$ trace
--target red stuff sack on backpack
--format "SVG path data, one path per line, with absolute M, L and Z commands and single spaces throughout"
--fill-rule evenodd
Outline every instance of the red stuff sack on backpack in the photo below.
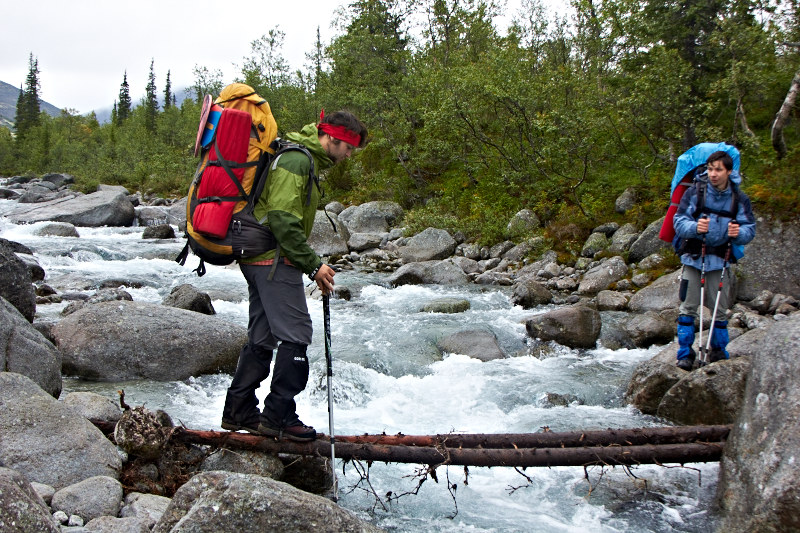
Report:
M 224 108 L 220 117 L 212 147 L 209 153 L 208 164 L 204 170 L 197 191 L 198 204 L 193 217 L 193 226 L 195 231 L 211 237 L 222 238 L 226 236 L 236 203 L 246 200 L 246 194 L 241 188 L 241 181 L 246 169 L 243 164 L 247 162 L 252 120 L 250 113 L 232 108 Z

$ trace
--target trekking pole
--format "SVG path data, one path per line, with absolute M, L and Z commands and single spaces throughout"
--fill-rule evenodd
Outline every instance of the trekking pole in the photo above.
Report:
M 698 366 L 701 367 L 707 364 L 707 358 L 706 349 L 703 343 L 703 315 L 704 303 L 705 281 L 705 266 L 706 244 L 706 232 L 702 235 L 701 258 L 700 296 L 699 301 L 700 310 L 699 315 L 699 330 L 698 349 L 700 353 L 700 357 L 698 362 Z M 704 216 L 703 218 L 708 218 Z
M 335 503 L 338 499 L 338 484 L 335 469 L 335 454 L 334 447 L 335 443 L 333 415 L 332 388 L 332 356 L 330 347 L 331 343 L 330 313 L 329 294 L 323 294 L 324 335 L 325 339 L 325 351 L 327 367 L 327 384 L 328 402 L 329 424 L 329 433 L 331 453 L 331 463 L 333 500 Z
M 711 341 L 716 319 L 716 316 L 718 309 L 720 294 L 723 290 L 723 282 L 725 271 L 727 268 L 731 252 L 731 243 L 729 239 L 724 258 L 723 268 L 720 275 L 718 290 L 712 315 L 712 320 L 708 335 L 705 351 L 708 352 L 710 348 Z

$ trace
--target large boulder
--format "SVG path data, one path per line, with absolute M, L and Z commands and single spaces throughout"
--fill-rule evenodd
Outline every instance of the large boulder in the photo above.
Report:
M 522 209 L 516 213 L 508 223 L 506 229 L 506 233 L 511 237 L 523 236 L 532 232 L 541 226 L 541 222 L 534 212 L 528 209 Z
M 664 396 L 675 384 L 685 377 L 686 373 L 675 365 L 676 358 L 677 342 L 668 346 L 651 359 L 642 362 L 637 365 L 634 371 L 625 394 L 625 400 L 643 413 L 650 415 L 655 415 Z
M 623 214 L 634 207 L 636 203 L 636 193 L 634 189 L 629 187 L 624 190 L 615 200 L 615 212 Z
M 357 517 L 326 498 L 305 492 L 284 483 L 260 476 L 215 471 L 197 474 L 179 488 L 160 520 L 153 529 L 153 533 L 167 533 L 181 531 L 235 531 L 239 533 L 260 533 L 264 531 L 308 531 L 338 533 L 352 532 L 365 533 L 382 531 Z
M 207 293 L 199 291 L 197 288 L 190 284 L 182 284 L 175 287 L 171 290 L 169 295 L 162 300 L 162 305 L 188 310 L 208 315 L 212 315 L 216 314 L 210 297 Z
M 681 272 L 678 270 L 672 273 L 664 275 L 648 286 L 643 288 L 634 294 L 631 298 L 628 305 L 629 310 L 634 312 L 641 313 L 648 311 L 654 311 L 658 312 L 667 309 L 679 308 L 680 305 L 679 294 L 679 289 Z
M 48 182 L 52 184 L 57 188 L 76 183 L 73 175 L 62 173 L 49 173 L 42 176 L 41 179 L 42 182 Z
M 577 305 L 558 309 L 542 314 L 534 316 L 526 321 L 526 329 L 529 336 L 546 341 L 555 341 L 560 344 L 574 348 L 594 348 L 601 331 L 601 317 L 599 312 L 589 307 L 581 305 Z
M 636 314 L 624 324 L 624 329 L 636 346 L 645 348 L 655 344 L 665 344 L 670 342 L 674 338 L 676 331 L 676 324 L 665 319 L 657 313 L 653 311 L 649 311 L 642 314 Z
M 797 380 L 800 370 L 800 314 L 796 314 L 771 326 L 766 336 L 759 356 L 753 358 L 741 409 L 728 439 L 720 466 L 720 480 L 717 491 L 717 497 L 724 512 L 719 531 L 742 533 L 754 531 L 773 532 L 800 531 L 800 470 L 797 466 L 797 459 L 800 455 L 800 387 Z
M 134 379 L 150 379 L 162 381 L 180 380 L 203 374 L 234 371 L 241 347 L 247 340 L 246 328 L 217 317 L 186 310 L 139 302 L 113 301 L 88 305 L 62 319 L 51 331 L 63 356 L 63 372 L 95 380 L 120 381 Z
M 345 255 L 350 251 L 347 243 L 350 237 L 350 232 L 335 213 L 327 213 L 319 209 L 315 215 L 315 221 L 311 232 L 308 239 L 308 244 L 318 255 L 322 256 Z M 334 231 L 334 224 L 336 228 Z
M 28 377 L 49 394 L 56 398 L 60 395 L 62 387 L 62 379 L 61 375 L 62 357 L 60 351 L 48 340 L 9 303 L 4 298 L 0 297 L 0 368 L 5 371 L 18 373 Z
M 78 515 L 86 522 L 102 516 L 109 516 L 116 517 L 119 513 L 123 496 L 123 487 L 117 479 L 106 476 L 94 476 L 56 491 L 52 498 L 51 507 L 53 511 L 62 511 L 69 516 Z
M 517 281 L 514 285 L 511 300 L 515 305 L 519 305 L 526 309 L 550 303 L 552 300 L 552 293 L 542 284 L 530 277 L 526 277 Z
M 13 469 L 0 467 L 0 531 L 7 533 L 59 533 L 60 529 L 56 524 L 51 515 L 47 505 L 32 487 L 26 477 Z
M 79 238 L 80 236 L 74 225 L 66 222 L 53 222 L 44 225 L 33 232 L 35 235 L 44 236 L 71 237 Z
M 352 233 L 346 244 L 351 251 L 359 252 L 379 247 L 387 234 L 373 233 Z
M 21 204 L 30 204 L 50 201 L 57 198 L 58 194 L 52 184 L 45 184 L 41 182 L 36 183 L 31 183 L 27 188 L 23 194 L 19 197 L 18 202 Z
M 630 223 L 628 223 L 619 228 L 613 235 L 611 238 L 611 244 L 608 249 L 610 252 L 619 253 L 629 250 L 638 237 L 639 233 L 634 225 Z
M 68 392 L 61 400 L 65 405 L 70 407 L 78 414 L 90 420 L 96 420 L 116 422 L 120 419 L 122 412 L 121 408 L 118 403 L 106 396 L 91 392 L 85 391 Z
M 629 296 L 623 293 L 611 290 L 603 290 L 596 294 L 596 302 L 599 311 L 620 311 L 625 310 L 628 306 Z
M 437 348 L 443 353 L 454 353 L 466 355 L 483 361 L 487 361 L 504 358 L 505 355 L 498 343 L 496 335 L 492 331 L 479 329 L 481 330 L 469 330 L 461 331 L 443 338 L 437 341 Z
M 610 241 L 604 233 L 598 232 L 594 232 L 588 237 L 583 246 L 581 252 L 581 257 L 592 257 L 597 253 L 609 247 Z
M 20 200 L 22 193 L 16 190 L 3 187 L 0 187 L 0 199 Z
M 454 254 L 457 243 L 447 231 L 441 229 L 427 228 L 418 234 L 408 239 L 405 244 L 398 249 L 398 254 L 405 263 L 446 259 Z
M 171 205 L 152 206 L 141 206 L 135 207 L 135 217 L 139 226 L 147 227 L 158 225 L 167 225 L 180 226 L 185 223 L 186 217 L 186 208 L 187 198 L 184 197 Z
M 357 233 L 386 233 L 403 215 L 403 210 L 401 206 L 395 202 L 381 201 L 374 201 L 362 204 L 358 206 L 352 206 L 345 209 L 339 213 L 339 219 L 347 228 L 350 234 Z
M 628 268 L 622 257 L 616 256 L 603 262 L 585 273 L 578 287 L 578 293 L 584 295 L 593 295 L 603 290 L 607 289 L 614 283 L 625 277 L 628 272 Z
M 659 404 L 656 415 L 683 425 L 702 425 L 733 424 L 742 405 L 747 375 L 750 365 L 750 358 L 736 358 L 706 365 L 684 375 L 681 380 L 668 390 Z
M 800 224 L 796 222 L 781 223 L 776 221 L 770 221 L 759 219 L 756 236 L 746 248 L 744 257 L 739 261 L 737 269 L 737 289 L 739 300 L 751 300 L 764 290 L 769 290 L 774 293 L 784 293 L 800 300 L 800 262 L 797 258 L 800 241 Z
M 36 299 L 35 290 L 32 284 L 31 272 L 29 267 L 15 252 L 15 243 L 3 240 L 0 244 L 0 297 L 4 298 L 20 312 L 29 322 L 33 321 L 36 309 Z
M 630 247 L 628 259 L 631 262 L 637 263 L 648 256 L 671 246 L 670 244 L 660 240 L 659 235 L 660 229 L 663 224 L 663 217 L 649 224 Z
M 168 224 L 156 224 L 145 227 L 142 234 L 142 239 L 174 239 L 176 236 L 173 227 Z
M 27 377 L 12 372 L 0 372 L 0 463 L 25 475 L 30 481 L 44 484 L 60 489 L 91 477 L 100 475 L 116 478 L 121 467 L 121 459 L 113 443 L 89 421 L 45 392 Z
M 765 327 L 752 329 L 735 338 L 728 344 L 727 349 L 731 357 L 735 357 L 748 356 L 754 358 L 758 356 L 762 351 L 766 339 L 769 334 L 770 329 Z
M 149 494 L 136 492 L 129 492 L 125 497 L 123 506 L 119 514 L 120 518 L 137 518 L 144 521 L 148 530 L 149 531 L 161 517 L 170 503 L 170 499 L 166 497 L 153 494 Z M 219 451 L 221 453 L 230 452 L 222 447 Z
M 388 280 L 391 286 L 395 287 L 403 285 L 430 284 L 466 284 L 470 280 L 460 267 L 449 261 L 434 261 L 430 261 L 409 263 L 404 265 L 399 268 L 390 276 Z
M 510 262 L 515 263 L 523 262 L 525 258 L 529 256 L 533 251 L 542 246 L 542 238 L 540 237 L 528 239 L 516 245 L 503 254 L 502 258 Z
M 17 224 L 31 223 L 43 221 L 68 222 L 76 226 L 98 227 L 103 226 L 130 226 L 135 218 L 135 209 L 125 193 L 112 190 L 107 190 L 72 198 L 65 198 L 34 204 L 19 204 L 11 209 L 7 215 L 10 221 Z

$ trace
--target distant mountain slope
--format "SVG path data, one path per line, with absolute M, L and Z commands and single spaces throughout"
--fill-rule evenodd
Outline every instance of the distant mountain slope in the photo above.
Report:
M 6 127 L 13 128 L 16 114 L 16 107 L 20 89 L 0 80 L 0 127 Z M 104 108 L 96 109 L 95 114 L 100 124 L 110 121 L 113 108 L 113 104 Z M 175 93 L 178 107 L 187 98 L 193 98 L 193 92 L 185 88 L 176 90 Z M 40 101 L 40 108 L 52 116 L 60 116 L 61 110 L 57 107 L 44 101 Z M 163 95 L 159 94 L 159 105 L 163 107 Z M 139 105 L 139 101 L 135 100 L 133 106 Z
M 17 101 L 19 97 L 20 88 L 14 86 L 0 80 L 0 126 L 13 127 L 15 121 Z M 44 101 L 40 101 L 40 109 L 46 112 L 52 116 L 59 116 L 61 111 L 58 107 Z

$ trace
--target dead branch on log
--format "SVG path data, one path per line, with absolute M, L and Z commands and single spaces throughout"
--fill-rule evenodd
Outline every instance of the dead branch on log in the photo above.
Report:
M 354 468 L 359 476 L 359 480 L 353 485 L 348 493 L 354 492 L 356 490 L 361 490 L 370 494 L 374 497 L 375 502 L 370 512 L 373 512 L 379 503 L 384 511 L 389 511 L 373 486 L 369 477 L 370 464 L 369 462 L 366 468 L 359 460 L 354 460 L 352 463 Z M 386 496 L 389 501 L 392 494 L 390 490 Z M 366 484 L 367 488 L 362 487 L 362 483 Z M 344 473 L 344 464 L 343 466 L 343 475 Z
M 516 486 L 511 485 L 506 489 L 509 495 L 512 494 L 518 490 L 533 485 L 533 478 L 524 473 L 519 467 L 514 467 L 515 471 L 527 481 L 524 485 Z

